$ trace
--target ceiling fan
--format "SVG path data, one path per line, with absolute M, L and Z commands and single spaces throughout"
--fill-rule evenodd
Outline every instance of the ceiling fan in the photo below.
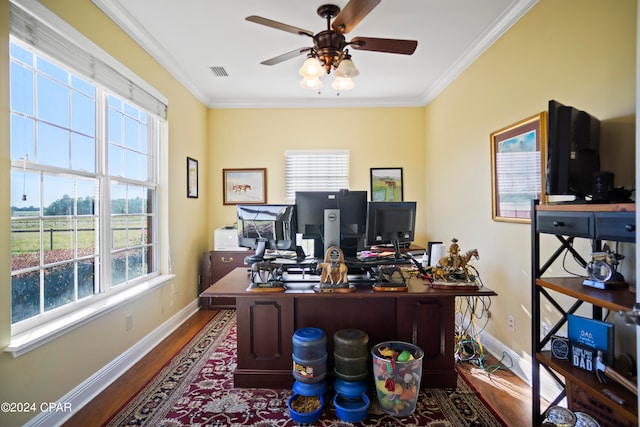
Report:
M 355 37 L 347 42 L 344 35 L 348 33 L 379 4 L 381 0 L 350 0 L 342 10 L 338 6 L 331 4 L 322 5 L 317 10 L 317 14 L 327 22 L 327 29 L 316 34 L 308 30 L 300 28 L 255 15 L 249 16 L 245 20 L 295 34 L 311 37 L 313 41 L 313 47 L 302 47 L 261 62 L 264 65 L 274 65 L 306 53 L 308 58 L 299 73 L 304 77 L 301 86 L 312 89 L 317 89 L 322 84 L 318 78 L 324 74 L 329 74 L 334 68 L 337 79 L 333 86 L 337 89 L 344 90 L 352 88 L 354 83 L 350 80 L 360 72 L 354 66 L 347 48 L 370 51 L 410 55 L 414 53 L 417 46 L 417 41 L 409 40 L 363 37 Z

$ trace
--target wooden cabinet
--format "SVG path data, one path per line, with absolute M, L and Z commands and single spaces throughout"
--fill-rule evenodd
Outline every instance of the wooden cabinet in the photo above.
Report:
M 244 266 L 244 260 L 248 255 L 252 255 L 250 251 L 210 251 L 204 253 L 202 257 L 200 279 L 199 294 L 236 268 Z M 200 304 L 203 309 L 235 308 L 235 298 L 227 297 L 210 297 L 208 298 L 200 298 Z
M 542 351 L 545 346 L 567 321 L 567 314 L 573 313 L 583 304 L 591 304 L 591 317 L 602 320 L 603 309 L 615 313 L 621 310 L 630 311 L 635 303 L 635 294 L 624 288 L 601 290 L 582 285 L 583 277 L 559 278 L 549 277 L 545 274 L 554 261 L 563 257 L 566 251 L 584 267 L 587 262 L 573 247 L 574 238 L 590 239 L 593 252 L 601 250 L 601 240 L 635 242 L 635 204 L 611 204 L 603 205 L 587 204 L 541 205 L 535 200 L 533 204 L 532 227 L 532 328 L 533 374 L 532 379 L 533 425 L 541 425 L 546 408 L 541 408 L 540 386 L 542 369 L 547 370 L 564 390 L 553 401 L 554 405 L 566 396 L 569 409 L 589 413 L 600 422 L 601 426 L 638 426 L 637 396 L 613 381 L 605 385 L 600 384 L 595 374 L 573 367 L 570 362 L 552 358 L 549 351 Z M 561 318 L 556 325 L 552 325 L 546 335 L 541 334 L 541 305 L 545 301 L 559 313 Z M 540 234 L 555 235 L 559 243 L 558 249 L 542 264 L 540 253 Z M 626 403 L 621 406 L 602 393 L 605 388 L 624 399 Z M 550 290 L 562 294 L 560 299 Z M 568 300 L 571 306 L 565 309 Z

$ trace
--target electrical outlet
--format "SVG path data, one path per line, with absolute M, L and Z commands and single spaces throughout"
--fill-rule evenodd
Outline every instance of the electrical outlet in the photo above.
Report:
M 127 314 L 126 317 L 126 330 L 128 331 L 132 329 L 133 327 L 133 314 Z
M 515 333 L 515 319 L 513 315 L 509 315 L 508 318 L 508 327 L 511 331 Z

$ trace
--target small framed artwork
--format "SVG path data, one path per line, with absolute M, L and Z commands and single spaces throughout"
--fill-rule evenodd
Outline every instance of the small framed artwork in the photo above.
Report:
M 371 168 L 370 171 L 371 201 L 403 201 L 403 168 Z
M 255 168 L 251 169 L 223 169 L 223 205 L 246 204 L 262 204 L 267 202 L 266 172 L 266 168 Z
M 546 112 L 542 112 L 494 132 L 490 136 L 491 150 L 492 206 L 492 219 L 497 221 L 531 223 L 531 199 L 543 200 L 546 163 Z
M 187 198 L 198 198 L 198 161 L 192 158 L 187 157 Z

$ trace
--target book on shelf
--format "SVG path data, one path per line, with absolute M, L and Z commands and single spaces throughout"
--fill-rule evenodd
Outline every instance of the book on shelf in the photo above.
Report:
M 567 314 L 568 324 L 568 337 L 571 345 L 577 344 L 584 347 L 596 350 L 600 350 L 603 352 L 604 362 L 608 365 L 612 365 L 614 360 L 614 324 L 600 320 L 587 318 L 571 314 Z

